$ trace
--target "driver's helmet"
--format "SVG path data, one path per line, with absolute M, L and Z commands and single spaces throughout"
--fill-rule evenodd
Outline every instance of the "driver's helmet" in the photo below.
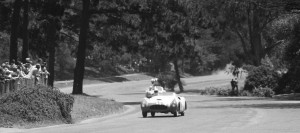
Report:
M 153 95 L 156 96 L 157 96 L 159 91 L 157 87 L 154 87 L 154 89 L 153 93 L 154 91 Z
M 154 84 L 156 79 L 154 78 L 151 79 L 151 84 Z

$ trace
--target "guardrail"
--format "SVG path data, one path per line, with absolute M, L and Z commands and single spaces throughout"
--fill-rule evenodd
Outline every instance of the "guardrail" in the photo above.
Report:
M 18 78 L 10 79 L 0 80 L 0 96 L 1 96 L 6 93 L 12 92 L 18 90 L 19 90 L 25 87 L 33 87 L 37 85 L 47 85 L 48 83 L 48 79 L 46 74 L 41 74 L 40 77 L 36 78 Z

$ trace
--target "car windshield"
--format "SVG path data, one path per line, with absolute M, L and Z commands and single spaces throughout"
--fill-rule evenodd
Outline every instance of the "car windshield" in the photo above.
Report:
M 161 96 L 172 96 L 173 94 L 173 92 L 167 92 L 159 94 Z
M 163 87 L 159 86 L 155 86 L 155 90 L 156 89 L 159 91 L 163 91 L 164 90 Z

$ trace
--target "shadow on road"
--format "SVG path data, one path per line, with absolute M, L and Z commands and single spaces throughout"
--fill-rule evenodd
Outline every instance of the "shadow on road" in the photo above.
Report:
M 122 95 L 145 95 L 145 92 L 139 92 L 135 93 L 131 93 L 119 94 Z
M 153 116 L 148 116 L 144 118 L 144 117 L 140 117 L 138 118 L 143 118 L 143 119 L 148 118 L 153 118 L 151 119 L 158 118 L 178 118 L 176 117 L 175 117 L 171 114 L 172 115 L 168 114 L 170 115 L 166 114 L 165 116 L 157 116 L 151 117 Z M 179 115 L 179 117 L 180 117 L 180 116 Z
M 101 95 L 91 95 L 84 93 L 82 94 L 71 94 L 75 96 L 80 96 L 93 97 L 98 98 L 103 96 Z
M 126 105 L 140 105 L 142 103 L 140 102 L 121 102 L 121 104 Z
M 103 78 L 93 78 L 93 80 L 96 80 L 109 83 L 117 82 L 121 82 L 130 81 L 128 79 L 121 77 L 107 77 Z
M 251 104 L 235 105 L 224 105 L 208 106 L 199 106 L 195 108 L 208 109 L 212 109 L 216 108 L 214 109 L 230 108 L 251 108 L 268 109 L 296 109 L 300 108 L 300 103 L 288 103 L 290 104 L 284 103 L 270 103 L 266 104 Z
M 215 109 L 222 108 L 251 108 L 270 109 L 296 109 L 300 108 L 300 102 L 296 102 L 283 100 L 278 100 L 269 98 L 249 97 L 229 97 L 227 98 L 219 98 L 208 100 L 195 101 L 191 101 L 189 102 L 194 102 L 203 103 L 203 106 L 198 106 L 195 108 L 203 108 L 201 109 L 210 108 L 217 108 Z M 231 103 L 232 101 L 232 105 Z

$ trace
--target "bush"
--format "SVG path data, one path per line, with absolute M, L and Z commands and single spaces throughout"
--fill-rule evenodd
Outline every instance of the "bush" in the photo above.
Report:
M 253 91 L 254 88 L 263 87 L 263 88 L 265 87 L 276 88 L 278 85 L 278 81 L 280 77 L 278 73 L 271 69 L 271 68 L 263 66 L 258 66 L 260 67 L 255 67 L 251 69 L 253 70 L 248 71 L 248 75 L 246 79 L 244 89 L 249 91 Z
M 280 81 L 279 86 L 276 90 L 276 93 L 299 93 L 300 91 L 300 46 L 300 22 L 298 22 L 294 24 L 294 28 L 292 32 L 292 36 L 290 41 L 286 47 L 285 48 L 284 55 L 284 59 L 287 65 L 288 70 L 287 73 L 284 74 Z
M 254 89 L 252 94 L 254 95 L 252 96 L 263 97 L 271 97 L 276 93 L 270 88 L 266 87 L 262 88 L 264 87 L 259 87 Z
M 203 95 L 211 95 L 226 96 L 230 96 L 232 92 L 231 93 L 231 89 L 227 86 L 223 86 L 225 87 L 208 87 L 203 90 L 200 90 L 200 94 Z
M 159 73 L 156 77 L 158 78 L 158 82 L 163 86 L 165 87 L 163 88 L 167 88 L 173 91 L 174 91 L 174 89 L 177 84 L 176 76 L 174 72 L 161 72 L 163 73 Z
M 32 123 L 46 121 L 60 121 L 66 123 L 71 123 L 71 112 L 74 101 L 74 98 L 70 95 L 61 93 L 59 90 L 49 88 L 47 87 L 39 86 L 34 88 L 26 88 L 7 94 L 0 98 L 0 127 L 11 127 L 18 124 L 22 124 L 22 122 L 28 122 Z
M 239 96 L 253 96 L 252 92 L 246 90 L 242 90 L 239 92 Z
M 231 88 L 228 86 L 223 86 L 221 87 L 208 87 L 203 90 L 200 90 L 200 94 L 203 95 L 210 95 L 227 96 L 233 96 Z M 239 93 L 239 96 L 248 96 L 265 97 L 271 97 L 275 94 L 273 90 L 267 87 L 264 88 L 260 87 L 258 88 L 256 88 L 251 92 L 247 90 L 241 90 L 237 93 Z
M 279 85 L 275 90 L 276 94 L 280 94 L 295 93 L 300 93 L 300 68 L 299 66 L 295 66 L 295 67 L 299 67 L 298 70 L 292 69 L 290 69 L 287 73 L 283 75 L 281 79 L 279 81 Z M 300 66 L 300 63 L 299 64 Z

